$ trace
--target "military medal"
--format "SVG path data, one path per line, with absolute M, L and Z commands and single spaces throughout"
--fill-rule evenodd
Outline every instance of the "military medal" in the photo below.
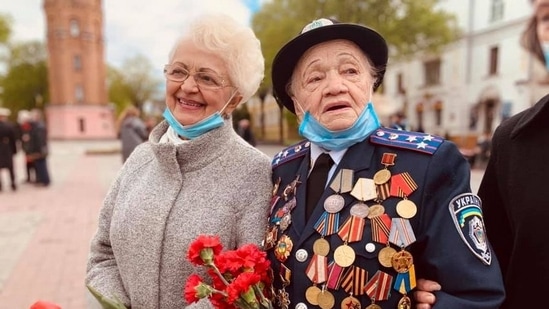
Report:
M 336 290 L 340 288 L 342 277 L 343 279 L 344 272 L 344 268 L 338 265 L 333 261 L 329 263 L 328 269 L 327 288 L 331 289 Z
M 359 300 L 351 295 L 342 300 L 341 309 L 359 309 L 361 308 L 361 304 Z
M 335 303 L 335 298 L 332 293 L 331 293 L 325 289 L 322 289 L 318 296 L 317 295 L 318 306 L 323 309 L 331 309 L 334 307 Z
M 383 244 L 387 244 L 389 241 L 389 237 L 392 221 L 390 217 L 386 214 L 381 214 L 380 216 L 372 217 L 371 220 L 371 226 L 372 240 L 379 243 Z
M 321 289 L 319 288 L 315 285 L 314 285 L 306 289 L 305 296 L 306 298 L 309 303 L 316 306 L 317 304 L 318 306 L 318 296 L 321 292 Z
M 388 167 L 394 165 L 395 157 L 396 159 L 397 154 L 393 153 L 384 153 L 381 162 L 385 167 L 384 169 L 380 170 L 374 174 L 374 178 L 373 179 L 375 184 L 377 185 L 381 185 L 387 183 L 391 178 L 391 174 L 389 170 L 388 171 Z
M 399 273 L 405 273 L 409 271 L 409 270 L 413 265 L 413 258 L 412 254 L 405 250 L 400 250 L 402 251 L 395 252 L 391 257 L 391 264 L 394 270 L 398 272 Z
M 396 251 L 395 249 L 388 245 L 379 251 L 378 256 L 378 260 L 381 265 L 385 267 L 392 267 L 392 258 Z
M 377 217 L 383 214 L 384 214 L 385 210 L 383 206 L 380 204 L 374 204 L 376 205 L 369 206 L 368 218 L 371 219 L 375 217 Z
M 329 242 L 326 239 L 322 238 L 318 238 L 313 244 L 313 252 L 318 255 L 325 256 L 327 256 L 328 255 L 330 250 L 330 246 Z
M 415 269 L 412 264 L 408 272 L 404 273 L 398 273 L 396 278 L 395 283 L 393 288 L 403 295 L 401 299 L 399 300 L 397 308 L 407 309 L 411 309 L 411 303 L 410 299 L 407 295 L 410 291 L 416 287 Z
M 409 220 L 401 218 L 392 218 L 391 223 L 391 228 L 389 234 L 389 241 L 399 247 L 403 248 L 408 246 L 417 240 L 411 226 Z
M 352 248 L 345 243 L 344 244 L 338 247 L 334 252 L 334 260 L 339 266 L 343 267 L 347 267 L 351 265 L 352 265 L 355 260 L 356 256 L 356 254 Z
M 372 301 L 370 305 L 365 308 L 370 309 L 382 309 L 379 305 L 375 304 L 375 301 L 380 301 L 387 300 L 389 296 L 393 277 L 385 272 L 378 270 L 366 284 L 363 288 L 365 293 L 369 296 Z
M 368 277 L 368 273 L 365 269 L 355 266 L 350 266 L 346 272 L 342 280 L 341 287 L 348 293 L 352 296 L 353 295 L 361 296 L 365 293 L 363 288 L 367 281 Z
M 274 224 L 267 229 L 263 244 L 264 250 L 268 250 L 274 247 L 277 241 L 278 229 Z
M 417 212 L 417 208 L 414 202 L 405 198 L 397 203 L 396 210 L 400 217 L 407 219 L 409 219 L 415 216 Z
M 287 201 L 290 195 L 295 196 L 297 190 L 297 186 L 302 183 L 299 181 L 300 175 L 298 174 L 294 180 L 289 184 L 287 185 L 283 191 L 283 195 L 285 200 Z
M 282 284 L 282 288 L 278 290 L 278 292 L 276 298 L 277 302 L 281 309 L 289 309 L 290 302 L 289 295 L 286 291 L 285 288 L 290 283 L 291 277 L 291 270 L 283 264 L 280 265 L 280 270 L 279 274 Z
M 336 194 L 332 194 L 325 200 L 324 204 L 324 208 L 327 212 L 332 213 L 337 213 L 343 208 L 345 204 L 345 200 L 339 193 L 345 193 L 351 191 L 352 187 L 352 180 L 354 171 L 349 169 L 341 169 L 335 176 L 332 181 L 329 187 L 336 192 Z
M 391 177 L 390 194 L 391 196 L 405 198 L 411 195 L 418 187 L 416 183 L 408 172 L 404 172 Z
M 411 304 L 411 300 L 410 299 L 407 295 L 403 295 L 403 296 L 399 301 L 397 307 L 399 309 L 410 309 L 412 308 Z

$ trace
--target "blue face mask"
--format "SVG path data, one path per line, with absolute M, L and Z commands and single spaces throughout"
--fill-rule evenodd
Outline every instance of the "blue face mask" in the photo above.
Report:
M 371 102 L 369 102 L 353 125 L 346 129 L 338 131 L 332 131 L 326 128 L 315 119 L 309 112 L 310 111 L 305 112 L 303 120 L 299 127 L 299 134 L 321 147 L 330 150 L 340 150 L 345 149 L 353 145 L 366 139 L 368 135 L 380 126 L 379 120 L 374 110 Z
M 549 42 L 543 42 L 541 45 L 542 50 L 544 55 L 545 63 L 545 67 L 546 65 L 547 70 L 549 70 Z
M 231 96 L 227 102 L 223 107 L 221 111 L 218 111 L 208 117 L 203 119 L 192 125 L 184 126 L 178 121 L 175 118 L 171 112 L 168 107 L 164 110 L 163 116 L 169 124 L 174 130 L 178 135 L 189 139 L 193 139 L 198 137 L 212 130 L 222 126 L 224 123 L 223 116 L 222 118 L 221 113 L 226 107 L 230 101 L 236 93 L 236 90 Z

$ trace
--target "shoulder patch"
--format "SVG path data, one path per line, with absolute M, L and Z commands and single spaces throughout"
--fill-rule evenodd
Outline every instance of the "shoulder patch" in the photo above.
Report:
M 374 144 L 379 144 L 387 146 L 411 150 L 429 154 L 433 154 L 438 148 L 444 140 L 442 137 L 425 133 L 415 132 L 385 128 L 380 128 L 371 134 L 370 138 L 370 142 Z
M 297 158 L 301 157 L 305 155 L 309 149 L 310 145 L 310 141 L 304 140 L 295 144 L 284 149 L 278 153 L 273 157 L 272 164 L 273 169 L 285 163 Z
M 481 198 L 471 193 L 464 193 L 455 197 L 450 201 L 449 210 L 459 235 L 475 256 L 477 256 L 484 264 L 489 265 L 491 264 L 491 253 L 486 238 L 485 228 L 482 215 L 481 204 Z

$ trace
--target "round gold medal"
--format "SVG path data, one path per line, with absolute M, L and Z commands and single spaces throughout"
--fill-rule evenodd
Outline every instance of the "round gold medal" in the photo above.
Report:
M 337 213 L 344 207 L 345 203 L 344 199 L 341 195 L 337 194 L 333 194 L 328 197 L 324 202 L 324 209 L 329 213 Z
M 323 256 L 327 256 L 329 252 L 330 248 L 330 244 L 329 243 L 326 239 L 322 238 L 320 238 L 316 240 L 313 245 L 313 252 L 318 255 Z
M 368 218 L 372 219 L 370 218 L 381 216 L 384 212 L 384 207 L 380 204 L 376 204 L 369 207 L 369 209 Z
M 326 290 L 319 292 L 317 299 L 318 303 L 318 305 L 323 309 L 331 309 L 334 307 L 335 303 L 335 298 L 332 293 Z
M 341 309 L 360 308 L 361 308 L 361 304 L 359 300 L 356 298 L 352 296 L 347 296 L 341 303 Z
M 375 184 L 377 185 L 381 185 L 386 183 L 390 180 L 391 176 L 391 174 L 389 170 L 387 169 L 382 169 L 375 173 L 373 179 Z
M 406 295 L 402 295 L 404 296 L 399 300 L 397 307 L 399 309 L 411 309 L 412 307 L 410 298 Z
M 308 302 L 313 305 L 318 305 L 318 296 L 321 292 L 321 289 L 316 286 L 310 286 L 306 291 L 305 296 Z
M 378 260 L 382 266 L 387 267 L 392 267 L 392 256 L 396 253 L 395 249 L 389 246 L 385 246 L 387 247 L 382 248 L 378 254 Z
M 413 258 L 412 254 L 404 250 L 401 250 L 392 255 L 392 266 L 394 270 L 400 273 L 404 273 L 408 272 L 408 271 L 413 264 Z
M 334 260 L 336 264 L 342 267 L 347 267 L 351 265 L 352 265 L 355 260 L 356 256 L 356 254 L 353 249 L 349 246 L 344 244 L 344 245 L 339 246 L 334 252 Z
M 380 306 L 374 303 L 371 304 L 364 309 L 382 309 Z
M 404 199 L 397 203 L 396 210 L 399 215 L 403 218 L 407 219 L 411 218 L 415 216 L 417 212 L 417 207 L 413 201 L 406 199 Z

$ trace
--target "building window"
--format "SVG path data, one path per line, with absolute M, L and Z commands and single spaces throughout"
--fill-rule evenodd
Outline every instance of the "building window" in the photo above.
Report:
M 490 22 L 494 22 L 502 20 L 504 15 L 504 1 L 502 0 L 493 0 L 491 1 L 490 14 Z
M 76 19 L 72 19 L 71 21 L 70 19 L 70 35 L 73 37 L 78 37 L 80 34 L 80 30 L 79 23 Z
M 498 72 L 498 60 L 499 48 L 497 47 L 494 47 L 490 48 L 490 60 L 489 75 L 492 76 L 497 74 Z
M 401 73 L 400 72 L 397 76 L 397 93 L 400 94 L 405 94 L 405 91 L 403 83 L 403 74 Z
M 81 85 L 77 85 L 75 89 L 75 98 L 77 103 L 83 103 L 84 101 L 84 91 L 82 86 Z
M 73 66 L 75 71 L 81 71 L 82 67 L 81 57 L 79 55 L 75 55 L 73 58 Z
M 436 85 L 440 84 L 440 68 L 441 64 L 440 59 L 435 59 L 437 60 L 433 60 L 424 62 L 425 80 L 425 85 L 428 86 Z
M 85 131 L 85 120 L 84 118 L 80 118 L 78 119 L 79 127 L 79 132 L 84 133 Z

